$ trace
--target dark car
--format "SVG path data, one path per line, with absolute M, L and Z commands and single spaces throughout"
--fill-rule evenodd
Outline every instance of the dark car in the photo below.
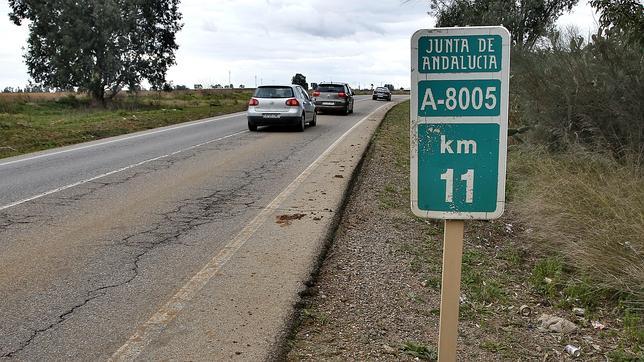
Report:
M 373 91 L 372 98 L 373 100 L 386 99 L 384 100 L 391 101 L 392 95 L 390 90 L 386 87 L 378 87 Z
M 312 98 L 318 112 L 325 111 L 334 111 L 346 114 L 353 113 L 354 101 L 354 93 L 347 83 L 325 82 L 327 83 L 320 83 L 317 88 L 312 94 Z

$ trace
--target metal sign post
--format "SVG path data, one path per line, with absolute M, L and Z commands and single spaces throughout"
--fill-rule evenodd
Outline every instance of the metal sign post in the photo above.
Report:
M 504 211 L 509 89 L 510 51 L 510 34 L 504 27 L 466 27 L 462 28 L 437 28 L 417 31 L 411 38 L 411 63 L 410 156 L 411 208 L 415 215 L 426 218 L 445 219 L 439 346 L 439 361 L 455 361 L 458 320 L 463 239 L 463 219 L 492 219 L 500 217 Z

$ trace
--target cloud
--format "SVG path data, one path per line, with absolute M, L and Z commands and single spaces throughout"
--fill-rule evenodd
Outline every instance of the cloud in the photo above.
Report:
M 258 83 L 287 83 L 295 73 L 305 74 L 309 83 L 327 80 L 346 81 L 356 86 L 391 83 L 398 87 L 409 87 L 410 37 L 418 29 L 431 27 L 435 22 L 427 13 L 429 6 L 427 0 L 216 0 L 182 0 L 180 6 L 185 26 L 176 37 L 180 47 L 177 53 L 177 64 L 168 71 L 168 79 L 177 84 L 227 84 L 229 74 L 234 85 L 255 86 L 255 76 Z M 29 78 L 22 57 L 21 47 L 26 44 L 27 28 L 14 26 L 6 16 L 0 16 L 0 31 L 3 35 L 3 46 L 0 50 L 0 85 L 23 86 Z M 582 0 L 578 13 L 562 19 L 567 23 L 581 24 L 588 21 L 588 4 Z M 6 14 L 10 11 L 6 2 L 0 2 L 0 14 Z
M 177 83 L 187 84 L 198 83 L 228 83 L 228 70 L 231 71 L 233 83 L 254 86 L 256 74 L 259 82 L 288 82 L 296 72 L 305 74 L 308 81 L 343 80 L 357 85 L 389 83 L 393 82 L 407 87 L 409 82 L 409 38 L 416 29 L 432 25 L 431 19 L 426 13 L 428 4 L 424 1 L 351 1 L 329 0 L 324 1 L 264 0 L 217 1 L 213 4 L 184 0 L 182 4 L 185 26 L 178 38 L 180 46 L 177 56 L 178 64 L 168 74 Z M 209 19 L 195 22 L 194 19 Z
M 27 68 L 23 61 L 23 56 L 24 52 L 22 48 L 25 46 L 28 35 L 27 27 L 24 25 L 19 27 L 12 23 L 7 15 L 10 9 L 5 1 L 0 4 L 0 13 L 3 17 L 0 20 L 0 33 L 3 39 L 0 49 L 0 92 L 5 86 L 19 87 L 24 86 L 29 78 L 27 74 Z

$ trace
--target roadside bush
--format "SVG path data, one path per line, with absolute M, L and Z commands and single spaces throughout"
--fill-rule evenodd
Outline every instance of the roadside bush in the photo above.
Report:
M 636 44 L 630 44 L 617 38 L 607 38 L 595 35 L 590 43 L 571 31 L 567 36 L 557 32 L 551 35 L 548 45 L 536 50 L 526 51 L 517 50 L 512 55 L 512 118 L 513 126 L 531 126 L 533 130 L 530 135 L 530 140 L 547 146 L 550 151 L 565 151 L 572 145 L 582 145 L 591 150 L 607 153 L 621 162 L 630 161 L 642 164 L 644 157 L 644 111 L 641 104 L 644 99 L 644 49 Z

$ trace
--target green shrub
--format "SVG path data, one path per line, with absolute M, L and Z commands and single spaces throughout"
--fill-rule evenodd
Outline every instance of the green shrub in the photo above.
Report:
M 530 139 L 557 151 L 567 150 L 571 145 L 582 145 L 589 149 L 606 153 L 620 160 L 633 159 L 641 164 L 644 159 L 644 111 L 642 104 L 644 97 L 644 49 L 613 38 L 593 37 L 593 41 L 588 42 L 574 33 L 564 36 L 557 31 L 548 39 L 551 46 L 532 51 L 518 50 L 512 53 L 511 107 L 511 123 L 513 127 L 530 126 L 533 130 L 530 134 Z

